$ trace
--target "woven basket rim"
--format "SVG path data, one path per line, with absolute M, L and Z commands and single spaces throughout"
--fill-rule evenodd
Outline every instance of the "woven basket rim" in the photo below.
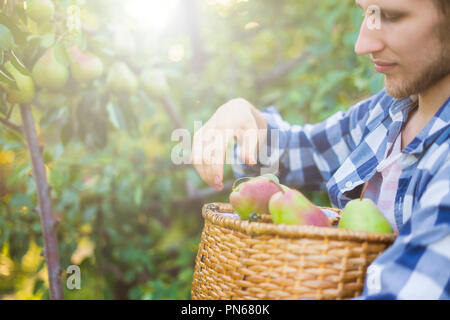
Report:
M 252 222 L 245 220 L 240 220 L 222 215 L 217 213 L 210 208 L 212 205 L 218 207 L 220 212 L 234 212 L 230 203 L 209 203 L 203 205 L 202 212 L 204 219 L 215 225 L 221 226 L 231 230 L 241 232 L 250 236 L 257 235 L 273 235 L 282 238 L 295 238 L 304 237 L 316 239 L 345 240 L 350 241 L 363 242 L 392 243 L 398 235 L 396 234 L 371 233 L 363 231 L 339 229 L 330 227 L 303 226 L 299 225 L 277 225 L 270 223 L 256 222 Z M 327 208 L 335 211 L 340 209 L 331 208 Z

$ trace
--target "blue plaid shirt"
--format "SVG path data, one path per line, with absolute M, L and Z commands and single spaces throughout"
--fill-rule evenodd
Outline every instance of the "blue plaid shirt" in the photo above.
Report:
M 358 299 L 450 299 L 450 124 L 450 97 L 426 126 L 404 150 L 398 164 L 402 170 L 395 199 L 395 222 L 399 230 L 399 234 L 393 245 L 375 259 L 368 269 L 363 293 Z M 384 90 L 376 95 L 353 106 L 349 110 L 339 112 L 322 122 L 312 125 L 290 125 L 282 119 L 277 110 L 273 106 L 262 111 L 268 122 L 267 148 L 274 147 L 271 159 L 265 163 L 258 159 L 258 165 L 250 166 L 237 163 L 240 148 L 235 146 L 236 156 L 233 170 L 236 177 L 259 175 L 261 168 L 269 167 L 276 161 L 279 166 L 278 174 L 280 182 L 292 187 L 314 190 L 326 188 L 333 206 L 342 209 L 349 200 L 359 197 L 362 185 L 376 173 L 376 167 L 385 157 L 407 119 L 408 113 L 418 105 L 413 99 L 393 99 Z M 279 138 L 271 142 L 271 130 L 277 130 Z

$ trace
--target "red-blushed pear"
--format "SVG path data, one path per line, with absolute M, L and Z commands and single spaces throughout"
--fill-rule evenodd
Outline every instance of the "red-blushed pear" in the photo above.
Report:
M 266 177 L 272 180 L 280 186 L 282 190 L 286 190 L 284 191 L 290 190 L 290 188 L 284 185 L 279 183 L 279 180 L 277 176 L 273 174 L 269 173 L 267 174 L 263 174 L 262 177 Z
M 269 210 L 274 224 L 301 225 L 308 225 L 324 227 L 331 227 L 330 222 L 325 214 L 299 191 L 293 189 L 285 190 L 285 189 L 274 194 L 269 201 Z
M 235 181 L 229 198 L 234 210 L 236 211 L 243 220 L 248 220 L 252 213 L 259 214 L 268 214 L 269 212 L 268 204 L 271 196 L 282 189 L 280 185 L 270 178 L 272 177 L 262 176 L 251 178 L 247 181 L 235 186 L 237 182 L 242 181 L 242 178 Z
M 103 63 L 100 58 L 93 54 L 89 52 L 82 52 L 77 46 L 73 46 L 68 49 L 68 54 L 70 62 L 72 74 L 75 80 L 79 82 L 87 82 L 95 79 L 101 76 L 104 70 Z
M 35 88 L 33 80 L 31 76 L 25 75 L 20 72 L 12 63 L 11 61 L 7 61 L 4 66 L 8 72 L 9 72 L 16 82 L 17 88 L 12 89 L 8 85 L 1 83 L 1 85 L 7 93 L 7 101 L 12 104 L 27 104 L 31 102 L 34 98 L 35 94 Z
M 269 173 L 267 174 L 260 175 L 263 177 L 266 177 L 270 179 L 279 184 L 279 180 L 277 176 L 273 174 Z
M 53 2 L 50 0 L 27 0 L 27 14 L 30 18 L 36 22 L 40 23 L 44 22 L 49 21 L 51 20 L 54 14 L 55 8 Z
M 55 52 L 55 48 L 50 48 L 36 63 L 32 71 L 33 78 L 35 82 L 39 87 L 53 91 L 58 91 L 65 87 L 66 84 L 69 77 L 69 72 L 67 67 L 61 62 L 56 58 Z

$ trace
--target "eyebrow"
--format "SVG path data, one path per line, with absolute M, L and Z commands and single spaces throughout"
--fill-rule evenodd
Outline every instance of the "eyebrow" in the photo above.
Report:
M 389 15 L 398 15 L 405 14 L 406 12 L 406 10 L 402 9 L 384 8 L 381 6 L 379 6 L 381 11 L 382 12 Z M 361 6 L 360 0 L 356 0 L 355 2 L 357 6 L 363 9 L 362 4 Z

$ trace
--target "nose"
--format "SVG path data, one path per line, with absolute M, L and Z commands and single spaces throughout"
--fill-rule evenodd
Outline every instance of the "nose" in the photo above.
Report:
M 382 31 L 373 28 L 369 28 L 367 24 L 367 18 L 365 18 L 361 26 L 359 35 L 357 40 L 355 44 L 354 50 L 356 54 L 361 55 L 372 54 L 370 53 L 378 52 L 383 50 L 385 46 L 382 40 L 380 39 Z

